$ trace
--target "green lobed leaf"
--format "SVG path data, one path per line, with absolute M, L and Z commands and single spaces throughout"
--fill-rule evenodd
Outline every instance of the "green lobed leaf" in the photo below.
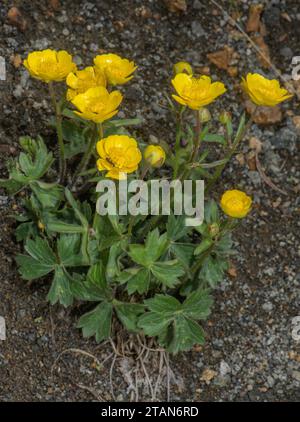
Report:
M 79 320 L 77 326 L 78 328 L 82 328 L 83 334 L 84 337 L 88 337 L 95 336 L 97 343 L 109 338 L 111 330 L 111 322 L 113 307 L 111 303 L 104 301 L 91 311 L 83 315 Z
M 133 261 L 140 265 L 148 268 L 154 263 L 166 252 L 169 245 L 169 241 L 167 237 L 167 233 L 160 236 L 158 228 L 149 233 L 146 240 L 145 245 L 135 244 L 129 245 L 129 255 Z
M 26 242 L 24 247 L 26 251 L 30 256 L 36 260 L 41 263 L 52 267 L 56 265 L 57 264 L 57 260 L 55 255 L 49 245 L 48 241 L 39 237 L 38 237 L 34 240 L 28 239 Z
M 112 294 L 111 290 L 108 286 L 105 276 L 105 269 L 102 262 L 100 261 L 91 267 L 85 277 L 77 277 L 72 284 L 72 291 L 75 297 L 80 300 L 93 301 L 97 301 L 112 300 Z
M 62 267 L 58 266 L 55 269 L 54 277 L 52 283 L 52 284 L 47 296 L 47 300 L 53 305 L 59 303 L 65 307 L 72 305 L 73 301 L 73 295 L 71 291 L 70 282 L 70 277 Z
M 17 264 L 19 267 L 19 271 L 21 275 L 22 278 L 26 280 L 32 280 L 37 279 L 44 276 L 53 271 L 54 267 L 53 265 L 49 265 L 39 261 L 27 255 L 17 255 L 15 259 L 16 259 Z
M 143 313 L 145 308 L 144 305 L 133 303 L 128 303 L 116 301 L 114 303 L 114 308 L 118 317 L 122 323 L 125 327 L 127 329 L 130 331 L 135 332 L 139 331 L 139 329 L 137 325 L 138 319 L 139 316 Z
M 213 299 L 208 289 L 204 290 L 199 289 L 199 290 L 192 292 L 186 299 L 182 305 L 185 315 L 189 317 L 197 320 L 201 319 L 202 320 L 206 319 L 210 314 L 212 303 L 213 305 Z
M 155 278 L 165 285 L 169 287 L 174 287 L 179 281 L 179 277 L 186 273 L 181 264 L 176 260 L 171 261 L 157 262 L 150 267 L 151 272 Z

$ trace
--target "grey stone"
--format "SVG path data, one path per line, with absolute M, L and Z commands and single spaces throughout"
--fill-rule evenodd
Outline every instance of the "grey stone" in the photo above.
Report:
M 220 364 L 220 375 L 223 377 L 231 372 L 231 368 L 230 367 L 226 361 L 222 360 Z
M 300 371 L 294 370 L 292 373 L 292 377 L 297 381 L 300 383 Z
M 272 303 L 268 302 L 267 302 L 263 304 L 262 309 L 267 312 L 271 312 L 273 308 L 273 307 Z
M 195 36 L 200 37 L 206 36 L 205 35 L 206 33 L 202 26 L 200 22 L 196 21 L 194 21 L 191 26 L 192 32 Z
M 288 59 L 292 58 L 294 54 L 291 48 L 287 47 L 283 47 L 280 51 L 281 56 L 283 56 L 283 57 Z
M 193 4 L 193 9 L 200 10 L 201 10 L 201 9 L 203 6 L 199 0 L 195 0 Z
M 252 183 L 255 187 L 260 186 L 262 182 L 261 179 L 259 172 L 255 171 L 250 171 L 249 170 L 248 175 Z
M 291 152 L 294 151 L 298 137 L 298 134 L 293 130 L 289 128 L 285 127 L 276 132 L 274 137 L 272 139 L 271 137 L 271 142 L 274 147 L 278 149 L 283 149 L 291 151 Z

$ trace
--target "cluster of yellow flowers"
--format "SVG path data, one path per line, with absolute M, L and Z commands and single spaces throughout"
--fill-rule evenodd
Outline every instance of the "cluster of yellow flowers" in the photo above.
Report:
M 211 78 L 204 75 L 197 78 L 193 76 L 192 69 L 188 63 L 180 62 L 173 67 L 176 75 L 172 83 L 178 95 L 172 95 L 177 102 L 194 110 L 199 110 L 203 107 L 211 103 L 217 98 L 227 91 L 225 85 L 220 82 L 212 83 Z M 246 94 L 248 94 L 253 103 L 259 106 L 266 106 L 271 107 L 291 98 L 292 96 L 286 89 L 282 88 L 277 80 L 270 80 L 259 74 L 253 74 L 249 73 L 246 78 L 242 78 L 241 85 Z
M 98 124 L 108 120 L 116 114 L 123 98 L 119 90 L 109 90 L 109 86 L 123 85 L 130 81 L 137 67 L 134 63 L 115 54 L 107 54 L 99 55 L 94 58 L 94 65 L 79 71 L 69 52 L 48 50 L 30 53 L 25 61 L 24 65 L 33 77 L 48 83 L 65 80 L 68 87 L 67 98 L 78 110 L 74 112 L 84 119 L 92 121 Z M 194 110 L 200 110 L 211 103 L 227 91 L 225 85 L 221 82 L 212 82 L 211 78 L 207 76 L 194 77 L 192 66 L 185 62 L 179 62 L 174 67 L 175 76 L 171 82 L 176 92 L 172 97 L 180 104 Z M 96 147 L 100 157 L 97 162 L 97 166 L 100 171 L 107 171 L 106 177 L 117 179 L 124 179 L 127 174 L 136 171 L 142 159 L 142 155 L 136 140 L 126 135 L 114 135 L 99 140 Z M 280 87 L 278 80 L 270 80 L 258 74 L 249 74 L 242 81 L 241 86 L 255 104 L 261 106 L 274 106 L 292 97 L 288 91 Z M 252 199 L 242 192 L 234 190 L 225 192 L 221 201 L 221 207 L 226 214 L 235 218 L 242 218 L 250 211 Z M 160 167 L 166 159 L 166 154 L 162 147 L 155 145 L 149 145 L 146 149 L 144 155 L 145 160 L 153 167 Z

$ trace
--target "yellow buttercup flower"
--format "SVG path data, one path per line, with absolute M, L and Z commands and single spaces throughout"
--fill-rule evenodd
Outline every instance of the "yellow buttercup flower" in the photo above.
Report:
M 151 166 L 156 167 L 160 167 L 164 164 L 166 157 L 165 151 L 164 150 L 161 146 L 155 145 L 151 145 L 147 146 L 144 152 L 144 157 L 145 159 Z
M 253 74 L 249 73 L 246 78 L 242 78 L 242 87 L 249 96 L 253 103 L 259 106 L 267 106 L 272 107 L 286 100 L 290 99 L 293 95 L 289 93 L 285 88 L 281 88 L 279 81 L 275 80 L 270 80 L 266 78 L 259 74 Z
M 100 157 L 97 162 L 98 171 L 108 171 L 105 176 L 107 177 L 120 180 L 126 179 L 126 174 L 136 171 L 141 160 L 142 156 L 136 140 L 126 135 L 112 135 L 100 140 L 97 144 L 97 151 Z
M 67 98 L 70 102 L 76 95 L 86 92 L 90 88 L 100 86 L 106 87 L 106 79 L 104 73 L 98 68 L 90 66 L 82 70 L 77 70 L 76 72 L 72 72 L 67 76 L 66 83 L 70 88 L 67 92 Z
M 100 123 L 113 117 L 118 111 L 118 107 L 123 99 L 122 94 L 118 91 L 114 91 L 109 93 L 105 87 L 96 87 L 89 89 L 85 92 L 74 97 L 71 102 L 76 106 L 79 111 L 75 111 L 75 113 L 86 120 L 90 120 L 96 123 Z
M 251 208 L 252 203 L 252 199 L 243 192 L 238 190 L 228 190 L 222 196 L 220 205 L 225 214 L 231 217 L 236 218 L 244 218 L 249 212 Z
M 175 75 L 176 75 L 180 73 L 185 73 L 189 75 L 191 75 L 193 74 L 193 70 L 190 64 L 186 62 L 182 61 L 177 63 L 174 66 L 174 71 Z
M 36 51 L 28 54 L 27 59 L 24 60 L 24 65 L 27 69 L 32 77 L 46 82 L 57 81 L 63 81 L 71 71 L 72 72 L 76 71 L 76 64 L 72 60 L 72 56 L 67 52 L 63 50 L 59 51 L 48 49 L 41 51 Z
M 111 85 L 121 85 L 125 84 L 131 80 L 133 76 L 132 77 L 133 72 L 137 69 L 134 62 L 124 59 L 119 56 L 115 54 L 102 54 L 104 55 L 99 55 L 94 58 L 94 64 L 105 73 L 106 78 Z
M 198 110 L 203 107 L 211 103 L 218 97 L 226 92 L 226 89 L 223 83 L 219 82 L 212 83 L 211 78 L 204 75 L 198 78 L 193 77 L 184 73 L 181 73 L 176 75 L 172 82 L 173 85 L 178 95 L 173 95 L 173 97 L 177 102 L 190 108 L 194 110 Z

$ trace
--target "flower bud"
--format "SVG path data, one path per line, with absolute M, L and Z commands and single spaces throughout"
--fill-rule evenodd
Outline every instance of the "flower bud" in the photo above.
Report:
M 201 123 L 206 123 L 210 121 L 212 117 L 210 111 L 206 108 L 202 108 L 198 111 L 199 114 L 199 118 Z
M 173 70 L 174 68 L 174 74 L 176 75 L 180 73 L 185 73 L 189 75 L 191 75 L 193 74 L 193 70 L 190 64 L 182 61 L 175 64 Z
M 224 125 L 227 125 L 228 122 L 231 121 L 231 113 L 230 113 L 226 111 L 225 111 L 221 113 L 219 117 L 219 121 Z
M 144 156 L 145 160 L 152 166 L 157 168 L 162 166 L 165 162 L 166 156 L 165 152 L 161 146 L 155 145 L 150 145 L 145 149 Z

